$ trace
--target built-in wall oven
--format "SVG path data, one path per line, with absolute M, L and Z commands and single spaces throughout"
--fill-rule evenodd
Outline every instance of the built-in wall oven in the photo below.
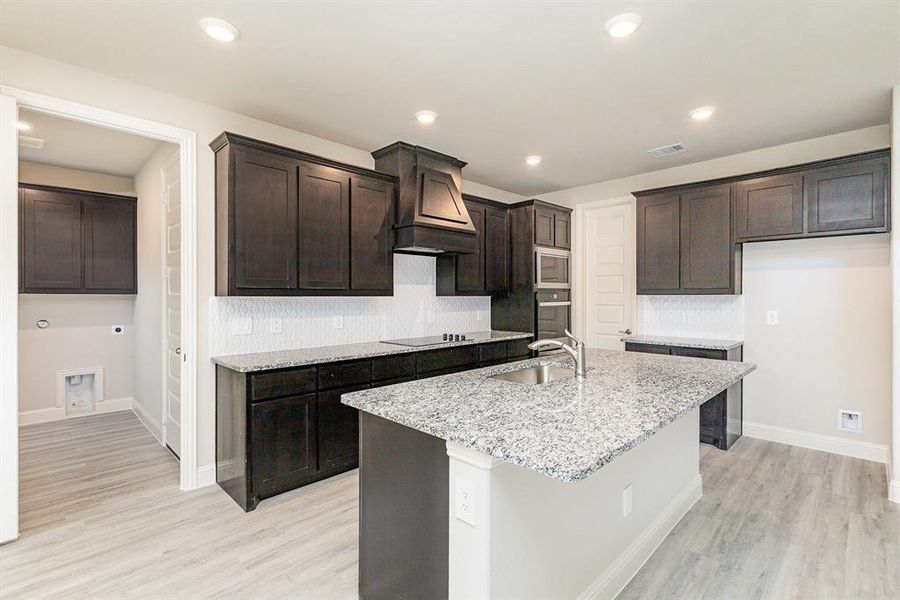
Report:
M 535 284 L 538 289 L 567 289 L 571 288 L 570 277 L 570 251 L 547 248 L 537 248 L 535 252 Z
M 569 290 L 547 290 L 536 292 L 536 339 L 556 339 L 562 341 L 567 341 L 566 330 L 571 328 L 570 324 L 571 314 L 571 298 Z

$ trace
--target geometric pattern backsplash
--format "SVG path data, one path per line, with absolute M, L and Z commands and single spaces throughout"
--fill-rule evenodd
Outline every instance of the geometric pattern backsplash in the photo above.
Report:
M 435 257 L 394 254 L 394 296 L 384 297 L 213 297 L 209 301 L 210 355 L 214 356 L 308 347 L 324 346 L 439 334 L 443 332 L 470 332 L 490 329 L 490 297 L 437 297 L 435 291 Z M 270 333 L 271 318 L 281 318 L 281 333 Z M 235 334 L 235 330 L 246 325 L 250 319 L 251 334 Z
M 744 331 L 744 308 L 743 295 L 679 296 L 642 296 L 637 296 L 637 314 L 635 332 L 643 334 L 734 339 L 743 341 Z

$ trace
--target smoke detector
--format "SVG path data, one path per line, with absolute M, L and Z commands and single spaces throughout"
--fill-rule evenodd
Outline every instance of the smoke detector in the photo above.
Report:
M 687 149 L 685 145 L 681 143 L 676 143 L 647 150 L 647 153 L 656 158 L 663 157 L 687 151 Z

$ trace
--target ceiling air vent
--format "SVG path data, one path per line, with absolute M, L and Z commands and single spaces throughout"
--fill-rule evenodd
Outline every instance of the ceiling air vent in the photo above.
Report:
M 687 151 L 687 149 L 681 142 L 669 145 L 663 146 L 647 150 L 647 153 L 656 158 L 663 157 Z
M 19 135 L 18 138 L 18 145 L 21 147 L 40 150 L 44 147 L 45 141 L 44 139 Z

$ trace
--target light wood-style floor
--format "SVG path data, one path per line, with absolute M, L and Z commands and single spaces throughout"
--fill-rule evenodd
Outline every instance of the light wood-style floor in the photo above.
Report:
M 335 599 L 356 598 L 357 524 L 357 474 L 353 472 L 264 501 L 255 512 L 244 514 L 217 486 L 190 493 L 179 492 L 177 463 L 128 412 L 29 426 L 21 429 L 21 539 L 0 548 L 0 598 L 126 598 Z M 700 453 L 705 494 L 620 596 L 620 600 L 719 599 L 900 599 L 900 509 L 886 501 L 884 465 L 744 438 L 727 453 L 703 446 Z

